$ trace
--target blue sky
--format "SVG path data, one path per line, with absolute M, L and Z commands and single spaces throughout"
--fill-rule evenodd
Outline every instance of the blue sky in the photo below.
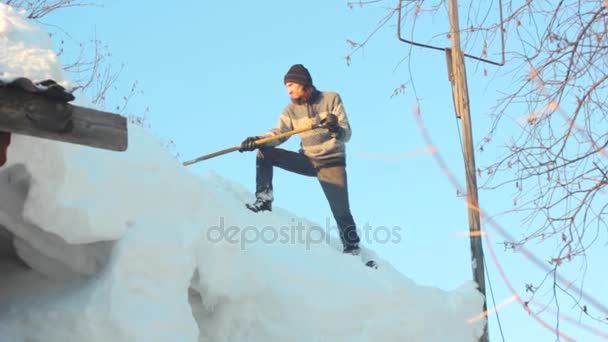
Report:
M 182 1 L 169 4 L 160 1 L 126 2 L 111 0 L 98 7 L 73 8 L 57 12 L 42 21 L 61 27 L 70 34 L 72 42 L 86 41 L 95 35 L 109 46 L 114 64 L 126 63 L 117 87 L 127 90 L 135 79 L 144 93 L 133 100 L 129 110 L 139 112 L 148 106 L 150 130 L 164 141 L 172 140 L 182 161 L 239 144 L 245 137 L 262 133 L 273 127 L 289 99 L 282 82 L 283 75 L 292 64 L 303 63 L 309 70 L 318 89 L 340 92 L 353 130 L 353 137 L 348 146 L 348 174 L 352 214 L 360 226 L 399 228 L 399 243 L 366 244 L 417 283 L 451 290 L 471 278 L 467 212 L 464 200 L 429 153 L 413 114 L 417 102 L 414 89 L 420 101 L 422 117 L 437 149 L 459 182 L 464 188 L 464 171 L 461 151 L 459 121 L 455 118 L 443 52 L 411 48 L 397 40 L 394 19 L 363 48 L 354 55 L 350 67 L 344 59 L 351 49 L 345 40 L 362 41 L 387 12 L 381 7 L 348 8 L 346 1 L 315 1 L 306 3 L 291 1 Z M 275 205 L 322 224 L 334 222 L 323 194 L 316 180 L 279 171 L 275 173 Z M 490 76 L 483 76 L 483 66 L 468 64 L 474 139 L 478 143 L 489 126 L 488 113 L 497 97 L 496 88 L 512 79 L 497 78 L 498 67 L 485 66 Z M 254 191 L 255 154 L 236 152 L 189 166 L 193 174 L 212 170 Z M 553 341 L 555 336 L 528 316 L 518 303 L 514 303 L 498 311 L 506 341 Z M 492 237 L 500 263 L 516 290 L 525 297 L 524 284 L 538 278 L 542 272 L 522 257 L 503 250 L 500 237 L 493 233 Z M 434 45 L 448 47 L 450 43 L 443 33 L 449 29 L 447 19 L 439 16 L 420 24 L 417 30 L 435 36 Z M 480 203 L 490 214 L 511 204 L 511 193 L 501 192 L 480 192 Z M 487 252 L 486 259 L 497 305 L 512 297 Z M 565 332 L 575 338 L 587 341 L 600 340 L 574 325 L 564 325 Z M 502 340 L 495 315 L 490 317 L 490 334 L 493 341 Z M 498 221 L 511 232 L 518 235 L 518 220 Z M 607 276 L 589 272 L 590 284 L 604 284 Z M 404 94 L 392 97 L 393 91 L 411 77 L 416 84 L 407 84 Z M 297 150 L 300 138 L 293 137 L 281 147 Z M 493 156 L 485 153 L 478 156 L 478 166 Z M 589 285 L 584 289 L 597 296 L 601 293 Z M 514 118 L 524 115 L 523 111 L 510 114 Z M 597 326 L 582 317 L 582 322 Z

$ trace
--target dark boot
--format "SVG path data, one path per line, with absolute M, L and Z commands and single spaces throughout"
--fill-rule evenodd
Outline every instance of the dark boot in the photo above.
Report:
M 369 261 L 365 264 L 365 265 L 372 268 L 377 269 L 378 269 L 378 266 L 375 261 L 371 260 Z
M 257 198 L 255 202 L 251 204 L 246 204 L 246 207 L 252 211 L 258 213 L 256 212 L 263 211 L 272 211 L 272 201 L 270 200 L 266 200 L 259 198 Z
M 351 254 L 355 256 L 359 255 L 360 251 L 358 244 L 353 244 L 355 245 L 346 245 L 343 250 L 343 253 L 347 254 Z
M 354 256 L 358 256 L 359 255 L 361 251 L 359 245 L 358 247 L 358 243 L 353 245 L 348 245 L 343 249 L 343 253 L 348 254 L 350 254 Z M 376 262 L 372 260 L 370 260 L 365 263 L 365 265 L 371 268 L 378 269 L 378 266 Z

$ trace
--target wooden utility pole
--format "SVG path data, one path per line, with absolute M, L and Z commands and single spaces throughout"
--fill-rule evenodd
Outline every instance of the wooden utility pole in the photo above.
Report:
M 477 283 L 479 291 L 484 295 L 483 311 L 487 312 L 485 285 L 484 262 L 480 225 L 480 220 L 474 152 L 472 134 L 472 128 L 470 115 L 469 100 L 464 58 L 460 45 L 460 33 L 457 0 L 448 0 L 449 5 L 450 31 L 452 49 L 447 51 L 448 63 L 448 68 L 452 85 L 454 105 L 457 114 L 461 121 L 462 126 L 466 177 L 468 216 L 470 236 L 470 244 L 472 256 L 472 270 L 474 279 Z M 487 322 L 479 342 L 485 342 L 489 341 Z

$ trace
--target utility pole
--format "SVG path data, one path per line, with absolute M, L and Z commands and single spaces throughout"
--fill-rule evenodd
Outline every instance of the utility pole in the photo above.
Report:
M 480 220 L 474 152 L 473 144 L 468 91 L 464 59 L 460 44 L 460 33 L 457 0 L 448 0 L 449 7 L 450 31 L 452 46 L 451 50 L 446 51 L 448 63 L 448 71 L 452 85 L 454 105 L 457 114 L 461 121 L 462 126 L 466 177 L 467 201 L 471 251 L 472 255 L 472 266 L 473 278 L 477 283 L 479 291 L 484 295 L 483 311 L 487 313 L 485 285 L 484 262 L 480 225 Z M 479 342 L 485 342 L 489 341 L 487 322 Z

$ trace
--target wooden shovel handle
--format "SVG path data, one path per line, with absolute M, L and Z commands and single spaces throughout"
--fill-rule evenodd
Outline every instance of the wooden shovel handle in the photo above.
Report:
M 260 145 L 270 141 L 286 137 L 318 128 L 322 128 L 322 125 L 312 125 L 312 126 L 294 130 L 286 132 L 276 135 L 259 139 L 255 141 L 255 145 Z M 182 164 L 185 166 L 191 165 L 197 162 L 209 159 L 218 156 L 236 151 L 238 151 L 241 147 L 241 145 L 238 145 L 209 154 L 202 156 L 192 160 L 186 161 Z

